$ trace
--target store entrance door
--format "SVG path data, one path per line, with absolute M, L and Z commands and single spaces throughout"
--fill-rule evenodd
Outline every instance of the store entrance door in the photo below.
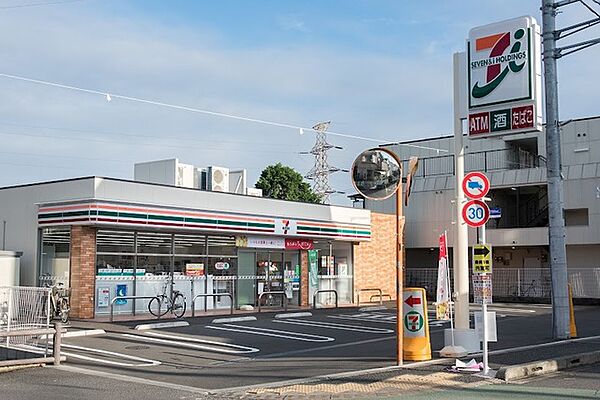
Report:
M 273 252 L 261 251 L 256 253 L 257 271 L 257 297 L 261 295 L 264 292 L 279 292 L 283 290 L 283 274 L 282 270 L 283 264 L 283 253 L 276 251 Z M 263 296 L 261 301 L 263 305 L 274 305 L 281 302 L 281 295 L 279 294 L 274 296 L 266 295 Z
M 252 252 L 239 251 L 238 256 L 238 268 L 237 291 L 237 302 L 238 306 L 246 305 L 250 305 L 254 306 L 256 303 L 256 294 L 257 292 L 255 275 L 256 271 L 256 254 Z

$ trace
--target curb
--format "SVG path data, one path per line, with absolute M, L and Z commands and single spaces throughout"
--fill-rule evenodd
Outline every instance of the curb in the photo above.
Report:
M 245 317 L 241 317 L 221 318 L 213 319 L 211 323 L 217 324 L 218 323 L 225 323 L 238 322 L 251 321 L 255 321 L 258 319 L 254 316 L 247 316 Z
M 163 328 L 180 327 L 189 326 L 189 323 L 185 321 L 175 321 L 173 322 L 154 323 L 146 324 L 142 324 L 135 326 L 134 330 L 140 330 L 159 329 Z
M 280 313 L 275 315 L 274 318 L 277 319 L 293 318 L 302 317 L 311 317 L 313 314 L 310 312 L 296 312 L 292 313 Z
M 554 359 L 545 360 L 529 363 L 503 367 L 499 368 L 496 378 L 501 379 L 508 382 L 535 376 L 543 375 L 562 370 L 579 366 L 592 364 L 600 362 L 600 351 L 591 352 L 565 356 Z
M 381 305 L 382 306 L 370 306 L 358 308 L 358 312 L 381 311 L 389 309 L 385 306 Z

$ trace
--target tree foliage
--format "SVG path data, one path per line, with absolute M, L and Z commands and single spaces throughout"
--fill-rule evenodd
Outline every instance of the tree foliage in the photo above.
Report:
M 260 177 L 255 186 L 263 191 L 263 195 L 270 198 L 297 201 L 312 203 L 321 203 L 321 197 L 317 194 L 313 192 L 309 184 L 304 181 L 302 175 L 290 167 L 278 163 L 276 164 L 267 166 L 262 172 Z

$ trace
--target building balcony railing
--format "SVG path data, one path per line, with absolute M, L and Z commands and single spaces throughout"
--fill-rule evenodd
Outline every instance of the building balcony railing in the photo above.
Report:
M 488 172 L 502 170 L 507 170 L 546 167 L 546 159 L 542 156 L 533 154 L 521 149 L 500 149 L 469 153 L 465 154 L 465 171 L 479 171 Z M 415 177 L 423 177 L 447 175 L 455 175 L 455 170 L 454 155 L 443 155 L 445 156 L 427 157 L 419 159 L 419 168 Z M 408 169 L 408 160 L 403 160 L 403 168 Z

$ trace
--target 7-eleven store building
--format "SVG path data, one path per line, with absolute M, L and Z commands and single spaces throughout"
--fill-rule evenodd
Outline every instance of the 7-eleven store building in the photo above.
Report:
M 173 275 L 173 288 L 182 292 L 189 301 L 198 294 L 233 293 L 235 306 L 256 305 L 260 294 L 269 291 L 284 291 L 289 306 L 307 306 L 312 304 L 314 292 L 319 289 L 336 289 L 341 303 L 355 303 L 360 289 L 378 288 L 395 298 L 395 217 L 354 208 L 293 202 L 98 177 L 74 179 L 0 188 L 0 220 L 6 221 L 5 244 L 8 249 L 22 252 L 20 277 L 21 285 L 42 285 L 48 283 L 63 282 L 71 287 L 72 315 L 77 318 L 92 318 L 108 315 L 111 302 L 117 294 L 131 296 L 154 296 L 166 289 L 169 276 Z M 115 302 L 115 314 L 147 313 L 147 300 L 129 300 Z M 230 307 L 229 297 L 223 297 L 196 300 L 196 310 L 209 310 Z M 334 299 L 324 293 L 318 302 L 324 303 Z M 361 296 L 361 302 L 368 299 L 372 293 Z

